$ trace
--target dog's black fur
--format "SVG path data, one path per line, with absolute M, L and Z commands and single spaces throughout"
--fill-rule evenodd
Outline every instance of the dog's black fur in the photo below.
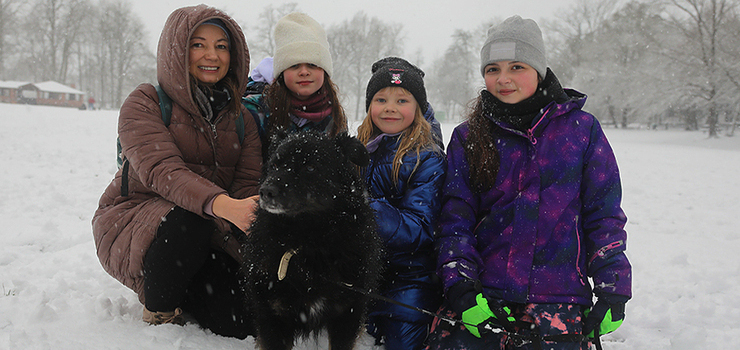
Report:
M 245 287 L 248 306 L 254 311 L 258 346 L 263 350 L 291 349 L 297 337 L 305 337 L 326 330 L 332 350 L 352 349 L 363 326 L 369 297 L 340 285 L 345 283 L 362 290 L 370 291 L 376 288 L 381 272 L 381 244 L 376 232 L 375 214 L 367 202 L 363 183 L 357 173 L 356 166 L 367 166 L 369 159 L 366 149 L 359 140 L 344 133 L 332 138 L 316 132 L 302 132 L 289 135 L 279 134 L 271 140 L 271 155 L 265 165 L 260 191 L 260 206 L 245 246 Z M 283 280 L 278 277 L 280 262 L 286 252 L 293 250 L 297 253 L 289 259 Z

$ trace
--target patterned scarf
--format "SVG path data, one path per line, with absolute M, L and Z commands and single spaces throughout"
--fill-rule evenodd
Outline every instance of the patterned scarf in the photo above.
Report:
M 215 86 L 211 87 L 198 84 L 196 89 L 194 92 L 196 102 L 204 116 L 209 122 L 213 123 L 215 118 L 223 109 L 227 107 L 231 100 L 231 95 L 228 89 L 225 85 L 217 83 Z
M 299 100 L 291 97 L 291 109 L 290 113 L 300 118 L 308 120 L 312 122 L 319 122 L 332 113 L 331 104 L 323 88 L 305 100 Z
M 377 136 L 371 140 L 367 143 L 366 147 L 369 153 L 374 153 L 378 148 L 383 139 L 386 138 L 395 137 L 401 134 L 403 131 L 400 132 L 392 134 L 383 133 Z

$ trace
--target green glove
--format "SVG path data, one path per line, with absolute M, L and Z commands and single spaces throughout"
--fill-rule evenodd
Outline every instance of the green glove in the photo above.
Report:
M 625 311 L 624 313 L 625 304 L 621 303 L 609 305 L 606 301 L 600 300 L 599 299 L 592 309 L 584 311 L 585 318 L 583 331 L 586 336 L 593 339 L 598 335 L 598 336 L 610 333 L 618 329 L 624 321 Z
M 484 297 L 482 293 L 478 293 L 475 298 L 476 304 L 473 306 L 462 312 L 462 321 L 470 333 L 479 338 L 481 337 L 479 327 L 485 327 L 486 322 L 490 322 L 502 325 L 508 329 L 515 321 L 514 317 L 511 316 L 511 310 L 507 307 L 495 307 L 496 313 L 489 306 L 488 300 Z

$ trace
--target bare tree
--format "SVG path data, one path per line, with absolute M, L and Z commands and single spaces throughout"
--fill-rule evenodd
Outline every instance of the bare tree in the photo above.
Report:
M 279 19 L 290 13 L 295 12 L 299 6 L 295 3 L 287 3 L 277 6 L 270 4 L 266 5 L 260 15 L 258 23 L 252 26 L 253 31 L 245 34 L 253 39 L 250 42 L 250 54 L 254 57 L 260 57 L 261 58 L 274 56 L 275 50 L 275 45 L 273 33 L 274 28 Z M 243 28 L 247 28 L 245 25 Z
M 70 63 L 69 59 L 73 53 L 74 44 L 79 40 L 79 35 L 84 25 L 90 6 L 87 0 L 38 0 L 32 10 L 34 16 L 28 16 L 24 28 L 34 45 L 28 48 L 27 57 L 34 65 L 30 67 L 36 80 L 55 80 L 63 83 L 66 82 Z
M 452 36 L 452 43 L 447 49 L 442 57 L 436 60 L 432 71 L 427 80 L 427 90 L 434 101 L 441 104 L 436 111 L 443 111 L 451 117 L 460 115 L 475 94 L 475 86 L 482 82 L 480 75 L 480 63 L 478 51 L 482 45 L 481 40 L 476 40 L 476 36 L 485 38 L 485 30 L 482 35 L 475 35 L 470 32 L 457 29 Z
M 0 0 L 0 79 L 5 79 L 5 64 L 7 57 L 6 52 L 8 52 L 8 43 L 7 38 L 14 34 L 17 25 L 19 20 L 19 12 L 21 8 L 22 2 L 21 0 Z
M 374 17 L 371 18 L 361 11 L 354 15 L 352 19 L 330 27 L 327 33 L 333 59 L 334 73 L 332 80 L 341 87 L 342 92 L 354 98 L 355 105 L 354 112 L 355 120 L 365 116 L 360 108 L 364 106 L 364 92 L 368 81 L 371 75 L 371 67 L 374 62 L 381 58 L 389 56 L 400 56 L 402 52 L 402 25 L 386 23 Z
M 593 31 L 591 43 L 580 47 L 579 52 L 573 55 L 583 57 L 570 83 L 588 94 L 590 110 L 615 126 L 627 127 L 630 123 L 637 121 L 647 122 L 652 116 L 653 122 L 659 121 L 658 116 L 665 112 L 665 103 L 655 104 L 656 100 L 669 101 L 670 89 L 665 89 L 666 77 L 670 76 L 662 58 L 650 49 L 652 42 L 667 40 L 665 36 L 653 37 L 666 28 L 660 16 L 662 7 L 652 4 L 633 0 L 606 19 Z M 567 59 L 566 55 L 560 55 L 560 59 Z M 559 64 L 565 66 L 569 62 L 564 62 Z
M 729 34 L 723 30 L 723 25 L 731 19 L 737 5 L 736 1 L 728 0 L 670 0 L 671 7 L 676 10 L 677 14 L 670 14 L 669 22 L 685 38 L 685 45 L 675 49 L 670 56 L 677 64 L 683 64 L 688 72 L 692 72 L 693 78 L 687 81 L 688 93 L 695 97 L 702 99 L 706 102 L 702 107 L 708 111 L 707 120 L 709 131 L 709 137 L 717 137 L 718 108 L 718 95 L 720 94 L 724 72 L 722 64 L 720 44 Z M 734 57 L 735 62 L 738 57 Z
M 733 88 L 731 94 L 735 96 L 731 100 L 729 105 L 733 106 L 732 115 L 730 122 L 730 128 L 727 133 L 728 136 L 734 136 L 735 132 L 740 121 L 740 101 L 737 97 L 740 91 L 740 60 L 736 59 L 740 56 L 740 18 L 736 11 L 727 23 L 725 28 L 729 34 L 720 47 L 722 52 L 720 65 Z
M 146 47 L 146 35 L 143 31 L 144 26 L 140 18 L 136 16 L 127 0 L 102 0 L 92 4 L 87 0 L 38 0 L 30 6 L 13 7 L 15 19 L 24 18 L 12 39 L 17 41 L 14 45 L 25 44 L 13 57 L 5 53 L 12 50 L 2 50 L 0 67 L 12 68 L 13 76 L 20 80 L 39 82 L 45 80 L 54 80 L 63 84 L 72 85 L 96 98 L 101 106 L 118 108 L 129 91 L 142 82 L 152 82 L 156 81 L 154 56 Z M 9 15 L 3 10 L 18 5 L 12 0 L 0 0 L 0 16 Z M 0 29 L 6 25 L 3 19 Z
M 101 33 L 104 40 L 100 43 L 105 48 L 105 56 L 108 62 L 107 66 L 111 84 L 104 86 L 108 100 L 113 106 L 120 106 L 129 90 L 126 86 L 130 86 L 132 82 L 128 79 L 137 65 L 136 59 L 144 54 L 143 49 L 145 42 L 142 30 L 143 24 L 139 18 L 134 15 L 129 3 L 120 1 L 102 3 L 100 22 Z
M 578 68 L 589 56 L 584 56 L 586 48 L 590 47 L 594 42 L 594 35 L 608 17 L 613 14 L 617 5 L 617 1 L 611 0 L 576 0 L 573 6 L 556 15 L 557 20 L 542 22 L 543 35 L 547 43 L 547 56 L 550 61 L 555 63 L 550 65 L 562 81 L 567 82 L 574 77 Z

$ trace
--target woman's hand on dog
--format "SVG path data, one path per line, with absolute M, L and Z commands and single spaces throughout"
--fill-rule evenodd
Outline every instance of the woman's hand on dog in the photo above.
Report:
M 225 194 L 221 194 L 215 198 L 212 209 L 213 213 L 218 217 L 225 219 L 232 223 L 245 233 L 250 226 L 255 219 L 255 215 L 259 205 L 259 195 L 255 195 L 244 199 L 235 199 Z

